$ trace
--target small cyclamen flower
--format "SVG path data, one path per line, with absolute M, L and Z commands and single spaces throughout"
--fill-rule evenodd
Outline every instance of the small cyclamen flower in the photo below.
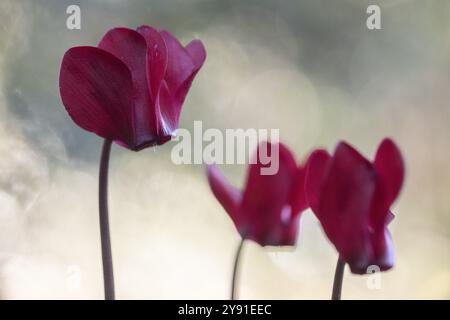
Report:
M 353 148 L 343 141 L 338 145 L 332 157 L 324 150 L 317 150 L 309 157 L 305 189 L 309 205 L 321 223 L 328 238 L 334 245 L 339 253 L 342 260 L 350 266 L 352 273 L 363 274 L 367 272 L 369 266 L 374 265 L 379 267 L 382 271 L 390 269 L 394 264 L 394 250 L 391 235 L 387 227 L 389 223 L 393 218 L 390 207 L 397 197 L 401 189 L 404 178 L 404 163 L 401 153 L 393 141 L 386 138 L 380 145 L 376 154 L 374 162 L 370 162 Z
M 66 52 L 62 61 L 59 84 L 62 100 L 70 116 L 82 128 L 135 151 L 151 146 L 162 144 L 170 140 L 178 126 L 181 108 L 193 80 L 206 58 L 206 52 L 200 40 L 194 40 L 184 48 L 177 39 L 167 31 L 161 31 L 148 26 L 142 26 L 135 30 L 124 28 L 115 28 L 107 32 L 97 47 L 85 46 L 71 48 Z
M 231 218 L 243 239 L 250 239 L 263 246 L 269 245 L 278 246 L 290 246 L 295 245 L 298 231 L 300 213 L 307 208 L 304 187 L 305 170 L 302 166 L 298 167 L 292 154 L 283 144 L 272 145 L 266 141 L 265 145 L 260 144 L 255 159 L 249 167 L 249 171 L 245 189 L 242 191 L 229 184 L 216 166 L 208 166 L 208 177 L 211 188 L 214 194 Z M 261 173 L 261 168 L 270 166 L 270 164 L 263 164 L 260 157 L 260 150 L 263 146 L 267 152 L 268 158 L 279 160 L 278 171 L 272 175 L 265 175 Z M 279 157 L 271 157 L 274 151 L 279 151 Z

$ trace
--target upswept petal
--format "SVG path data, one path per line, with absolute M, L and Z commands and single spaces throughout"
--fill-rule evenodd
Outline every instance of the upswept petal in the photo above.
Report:
M 205 48 L 202 42 L 201 41 L 196 39 L 197 40 L 192 40 L 185 48 L 191 59 L 194 65 L 194 70 L 197 70 L 201 68 L 206 58 L 207 53 Z
M 317 216 L 318 214 L 319 200 L 320 190 L 322 183 L 328 172 L 331 161 L 331 157 L 329 153 L 325 150 L 321 149 L 316 149 L 309 157 L 305 169 L 306 170 L 305 187 L 305 192 L 308 203 L 310 207 Z
M 370 219 L 371 228 L 376 232 L 380 232 L 390 222 L 390 207 L 397 197 L 402 185 L 404 177 L 404 166 L 400 151 L 391 139 L 384 139 L 379 147 L 375 158 L 374 165 L 377 173 L 376 176 L 377 187 L 372 206 L 373 206 Z
M 165 30 L 161 30 L 159 31 L 165 42 L 167 49 L 168 59 L 168 63 L 166 72 L 165 77 L 169 90 L 173 93 L 177 92 L 181 85 L 191 76 L 194 71 L 195 67 L 191 57 L 187 51 L 175 37 L 169 32 Z
M 389 206 L 395 201 L 400 191 L 404 181 L 405 169 L 403 158 L 399 149 L 391 139 L 387 138 L 382 141 L 376 153 L 374 164 L 383 182 L 384 187 L 387 191 Z
M 131 72 L 133 83 L 134 114 L 135 142 L 131 149 L 138 149 L 149 144 L 156 143 L 156 138 L 158 131 L 157 113 L 151 99 L 148 76 L 147 78 L 147 44 L 145 38 L 138 32 L 134 30 L 126 28 L 114 28 L 107 32 L 99 43 L 99 48 L 107 51 L 114 55 L 125 63 Z
M 174 94 L 175 98 L 177 102 L 180 106 L 184 103 L 185 98 L 188 92 L 195 77 L 202 66 L 206 58 L 206 51 L 203 44 L 200 40 L 193 40 L 186 46 L 186 50 L 190 56 L 192 60 L 194 67 L 191 75 L 184 81 L 181 84 L 177 90 Z
M 366 268 L 372 256 L 372 249 L 370 242 L 368 228 L 369 216 L 375 189 L 374 170 L 371 164 L 367 160 L 348 144 L 341 142 L 337 147 L 331 164 L 327 178 L 322 185 L 319 197 L 319 218 L 327 235 L 336 247 L 338 251 L 354 272 Z
M 160 34 L 156 29 L 149 26 L 143 25 L 136 30 L 145 38 L 147 45 L 148 50 L 147 53 L 147 76 L 149 80 L 149 84 L 152 100 L 155 104 L 166 72 L 168 60 L 168 54 L 165 42 L 163 38 Z
M 236 188 L 229 183 L 216 165 L 207 165 L 207 171 L 208 181 L 213 192 L 215 196 L 232 219 L 236 226 L 241 224 L 239 213 L 239 207 L 241 200 L 241 191 Z
M 158 31 L 164 40 L 167 50 L 167 66 L 161 91 L 164 91 L 164 97 L 160 100 L 159 107 L 167 130 L 171 132 L 178 127 L 181 110 L 183 104 L 186 96 L 197 73 L 200 69 L 206 57 L 206 51 L 201 41 L 197 40 L 191 41 L 186 48 L 182 46 L 180 42 L 169 32 L 165 30 Z
M 131 72 L 123 62 L 111 54 L 101 49 L 87 46 L 70 48 L 65 54 L 62 61 L 59 80 L 60 92 L 64 106 L 75 123 L 84 129 L 93 132 L 106 139 L 115 140 L 123 145 L 133 144 L 134 134 L 133 121 L 134 117 L 132 95 L 133 97 L 133 89 Z

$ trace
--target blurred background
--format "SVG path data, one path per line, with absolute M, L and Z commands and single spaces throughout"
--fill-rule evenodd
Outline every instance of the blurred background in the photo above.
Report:
M 381 288 L 373 291 L 367 287 L 368 276 L 345 275 L 343 299 L 450 299 L 450 148 L 450 2 L 443 0 L 333 0 L 249 0 L 245 1 L 217 0 L 128 0 L 54 1 L 0 0 L 0 213 L 0 299 L 103 299 L 97 203 L 97 178 L 101 139 L 78 128 L 67 115 L 59 97 L 58 78 L 61 59 L 67 48 L 80 45 L 96 45 L 106 30 L 117 26 L 136 27 L 144 23 L 170 30 L 185 43 L 194 38 L 202 39 L 207 49 L 208 57 L 189 94 L 181 118 L 181 127 L 192 129 L 194 120 L 203 120 L 203 128 L 279 128 L 282 141 L 295 151 L 300 163 L 316 145 L 332 150 L 340 139 L 348 140 L 371 159 L 382 137 L 391 136 L 400 145 L 407 163 L 406 185 L 393 210 L 396 216 L 391 228 L 396 246 L 397 262 L 395 268 L 381 275 Z M 135 153 L 114 145 L 112 155 L 110 178 L 110 210 L 117 297 L 121 299 L 228 299 L 234 255 L 240 239 L 231 221 L 211 193 L 201 165 L 174 165 L 169 158 L 173 142 L 156 149 L 148 149 Z M 263 248 L 246 241 L 242 258 L 238 297 L 245 299 L 329 299 L 337 255 L 311 212 L 307 210 L 302 217 L 298 244 L 295 249 Z M 366 8 L 370 3 L 381 6 L 382 30 L 368 30 Z M 66 7 L 75 3 L 81 7 L 81 30 L 67 30 Z M 222 168 L 231 181 L 241 187 L 245 178 L 245 165 L 227 165 Z

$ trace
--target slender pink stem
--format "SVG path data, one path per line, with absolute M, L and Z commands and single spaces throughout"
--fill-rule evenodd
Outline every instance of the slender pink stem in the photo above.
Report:
M 236 284 L 238 276 L 238 270 L 240 257 L 244 242 L 244 238 L 242 238 L 237 249 L 236 253 L 234 266 L 232 279 L 231 294 L 231 300 L 235 300 L 236 296 Z
M 101 239 L 102 261 L 103 268 L 104 288 L 105 300 L 115 300 L 115 294 L 114 285 L 113 266 L 111 245 L 109 224 L 108 203 L 108 174 L 109 160 L 112 141 L 105 139 L 102 150 L 100 163 L 99 178 L 99 211 L 100 233 Z
M 342 285 L 345 266 L 345 261 L 340 257 L 339 256 L 336 266 L 334 279 L 332 295 L 332 300 L 340 300 L 341 298 Z

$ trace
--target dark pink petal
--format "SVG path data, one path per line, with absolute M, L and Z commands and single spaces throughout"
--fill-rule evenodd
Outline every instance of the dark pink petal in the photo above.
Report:
M 378 149 L 375 159 L 374 164 L 383 182 L 385 190 L 386 188 L 389 205 L 393 203 L 397 197 L 401 189 L 404 179 L 405 171 L 403 158 L 400 151 L 393 141 L 387 138 L 383 140 Z
M 193 73 L 195 69 L 194 63 L 189 53 L 173 35 L 169 32 L 163 29 L 160 33 L 164 40 L 167 48 L 168 54 L 168 63 L 165 78 L 169 89 L 171 93 L 176 93 L 180 87 Z
M 331 163 L 331 157 L 327 151 L 322 149 L 318 149 L 313 152 L 309 157 L 306 166 L 305 191 L 307 200 L 309 205 L 316 215 L 318 214 L 319 201 L 320 189 L 325 177 L 327 176 L 330 163 Z
M 327 177 L 323 183 L 319 197 L 318 217 L 321 222 L 328 237 L 336 247 L 340 254 L 353 270 L 366 268 L 372 256 L 372 249 L 368 229 L 370 212 L 376 184 L 374 177 L 375 171 L 372 164 L 346 143 L 340 143 L 335 152 Z
M 206 51 L 203 44 L 200 40 L 192 40 L 185 48 L 191 58 L 194 65 L 194 70 L 197 70 L 201 68 L 206 58 Z
M 398 149 L 390 139 L 385 139 L 379 146 L 375 159 L 374 165 L 377 171 L 376 180 L 377 184 L 376 188 L 376 192 L 374 196 L 370 221 L 370 225 L 374 232 L 381 232 L 389 222 L 390 218 L 390 207 L 400 191 L 404 176 L 404 167 L 401 155 Z
M 229 183 L 220 171 L 216 165 L 208 165 L 207 170 L 208 180 L 213 193 L 225 210 L 230 216 L 238 229 L 241 223 L 239 215 L 239 207 L 241 199 L 241 191 L 240 191 Z
M 164 136 L 171 136 L 178 127 L 179 125 L 179 118 L 181 110 L 181 104 L 177 99 L 174 92 L 171 91 L 167 82 L 164 78 L 168 67 L 169 59 L 169 51 L 162 35 L 154 28 L 147 26 L 141 26 L 138 30 L 146 39 L 149 52 L 148 56 L 149 66 L 149 75 L 151 79 L 152 96 L 156 98 L 156 110 L 159 122 L 159 130 L 158 134 Z M 172 41 L 177 41 L 176 39 Z
M 167 50 L 167 67 L 161 91 L 164 96 L 160 102 L 161 113 L 167 128 L 173 131 L 178 127 L 181 110 L 185 98 L 196 75 L 203 63 L 206 57 L 206 52 L 201 42 L 197 40 L 192 41 L 186 48 L 182 46 L 180 42 L 168 31 L 163 30 L 159 32 L 165 43 Z
M 177 128 L 183 103 L 193 81 L 197 73 L 203 64 L 206 57 L 206 51 L 201 41 L 195 40 L 188 44 L 186 48 L 182 46 L 180 42 L 168 31 L 163 30 L 159 33 L 164 40 L 167 48 L 167 55 L 168 59 L 166 72 L 164 77 L 166 88 L 162 88 L 166 93 L 165 101 L 161 102 L 161 113 L 167 117 L 163 120 L 172 127 Z M 170 111 L 167 96 L 171 95 Z
M 183 104 L 186 96 L 196 75 L 202 66 L 206 58 L 206 51 L 201 41 L 197 40 L 193 40 L 186 46 L 186 50 L 190 56 L 192 60 L 194 67 L 192 74 L 181 84 L 175 93 L 175 98 L 177 102 L 181 105 Z
M 131 73 L 124 63 L 108 52 L 94 47 L 75 47 L 70 49 L 65 53 L 61 65 L 59 83 L 62 100 L 69 114 L 75 122 L 84 129 L 93 132 L 106 139 L 115 140 L 125 146 L 133 145 L 134 132 L 133 123 L 134 116 L 133 111 L 133 91 Z
M 150 82 L 149 85 L 151 89 L 151 94 L 153 102 L 156 103 L 159 91 L 166 72 L 168 60 L 168 54 L 165 42 L 159 32 L 155 29 L 149 26 L 143 25 L 136 30 L 145 38 L 147 45 L 148 50 L 147 55 L 147 76 Z
M 292 154 L 283 144 L 272 145 L 269 143 L 262 143 L 258 148 L 257 156 L 254 158 L 250 167 L 241 208 L 241 214 L 245 223 L 244 231 L 247 235 L 247 238 L 251 239 L 262 245 L 283 245 L 280 241 L 283 235 L 284 229 L 280 227 L 284 224 L 287 228 L 294 217 L 289 201 L 290 193 L 294 176 L 296 171 L 296 164 Z M 263 175 L 261 169 L 270 167 L 279 169 L 273 175 Z M 266 154 L 272 161 L 267 163 L 265 156 Z M 262 158 L 258 151 L 262 151 Z M 275 153 L 278 151 L 278 157 Z
M 141 144 L 146 144 L 150 141 L 157 141 L 156 137 L 158 130 L 158 121 L 154 105 L 151 100 L 149 83 L 151 82 L 147 79 L 147 43 L 143 36 L 135 30 L 124 28 L 114 28 L 107 32 L 100 42 L 98 46 L 114 55 L 125 63 L 131 72 L 132 76 L 134 92 L 134 123 L 136 135 L 136 148 L 139 148 Z

